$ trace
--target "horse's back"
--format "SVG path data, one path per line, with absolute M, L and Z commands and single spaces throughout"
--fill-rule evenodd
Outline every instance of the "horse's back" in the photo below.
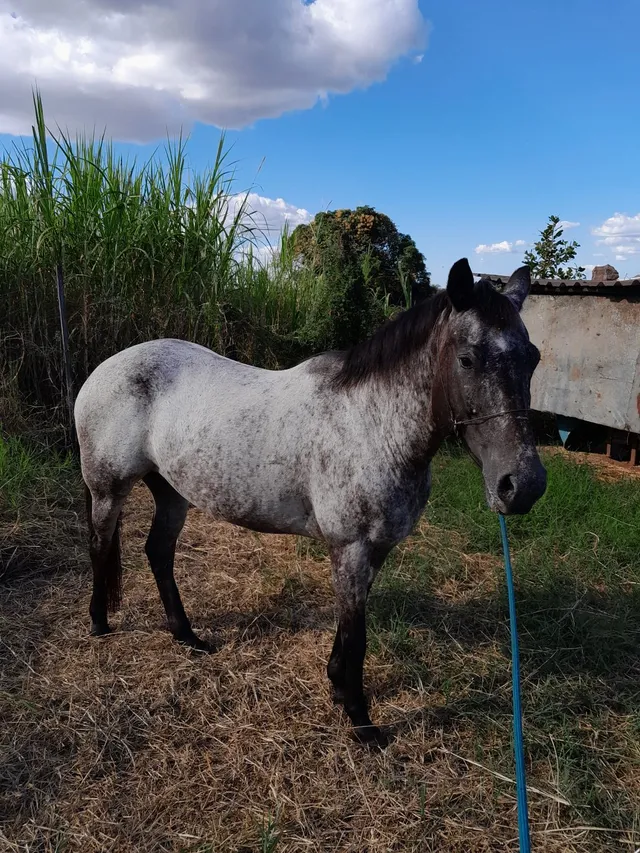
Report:
M 126 406 L 143 413 L 178 386 L 188 383 L 193 395 L 203 391 L 225 376 L 231 381 L 241 382 L 254 374 L 268 374 L 269 372 L 235 362 L 197 344 L 176 339 L 159 339 L 135 345 L 119 352 L 102 362 L 90 375 L 79 392 L 75 409 L 76 420 L 79 426 L 86 420 L 95 417 L 98 412 L 114 414 L 113 405 Z
M 221 506 L 222 496 L 233 494 L 233 504 L 250 504 L 249 491 L 291 492 L 291 461 L 299 448 L 300 404 L 311 400 L 315 380 L 303 364 L 288 371 L 269 371 L 232 361 L 194 343 L 171 339 L 142 343 L 116 354 L 97 367 L 79 393 L 76 405 L 76 423 L 85 478 L 133 482 L 156 470 L 193 503 L 218 514 L 237 515 L 237 510 Z

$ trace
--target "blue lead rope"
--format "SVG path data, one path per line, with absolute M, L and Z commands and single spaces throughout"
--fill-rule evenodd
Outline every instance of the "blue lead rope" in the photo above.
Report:
M 514 746 L 516 773 L 517 810 L 520 853 L 530 853 L 530 843 L 526 781 L 521 707 L 519 649 L 517 629 L 515 595 L 506 523 L 504 516 L 499 515 L 507 584 L 511 636 L 512 668 L 513 717 L 514 729 Z

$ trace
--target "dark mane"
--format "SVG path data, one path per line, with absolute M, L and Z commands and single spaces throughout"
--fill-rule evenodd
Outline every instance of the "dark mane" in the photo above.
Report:
M 424 344 L 432 330 L 438 317 L 444 312 L 451 312 L 451 303 L 446 291 L 441 291 L 434 296 L 410 308 L 382 326 L 368 339 L 355 345 L 342 354 L 342 362 L 334 380 L 337 385 L 343 388 L 354 387 L 371 375 L 386 376 L 395 371 L 397 367 L 408 360 Z
M 341 363 L 333 381 L 338 387 L 345 388 L 355 387 L 370 376 L 387 377 L 401 365 L 407 362 L 426 342 L 441 314 L 450 315 L 452 304 L 445 289 L 432 297 L 401 313 L 397 317 L 380 327 L 371 337 L 340 354 Z M 511 301 L 495 289 L 489 280 L 481 280 L 474 286 L 474 309 L 488 325 L 502 329 L 512 325 L 518 316 L 518 311 Z

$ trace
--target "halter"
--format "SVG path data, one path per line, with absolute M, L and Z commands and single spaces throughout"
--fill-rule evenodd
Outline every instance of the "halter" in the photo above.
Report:
M 510 414 L 521 416 L 528 416 L 531 409 L 516 408 L 503 410 L 485 415 L 464 419 L 456 419 L 442 375 L 439 372 L 437 375 L 441 384 L 447 406 L 449 410 L 454 435 L 459 438 L 460 434 L 459 427 L 464 426 L 484 423 L 490 420 Z
M 505 410 L 489 414 L 468 419 L 458 420 L 453 417 L 453 412 L 450 405 L 449 406 L 452 415 L 453 425 L 453 430 L 456 435 L 458 434 L 458 428 L 461 426 L 483 423 L 489 420 L 509 414 L 524 415 L 529 415 L 529 409 L 520 408 Z

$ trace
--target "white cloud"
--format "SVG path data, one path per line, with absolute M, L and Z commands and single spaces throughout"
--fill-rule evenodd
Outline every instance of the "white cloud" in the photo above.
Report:
M 415 0 L 197 0 L 19 0 L 0 0 L 0 132 L 29 133 L 31 124 L 31 88 L 36 83 L 42 91 L 48 122 L 70 130 L 98 128 L 117 138 L 144 141 L 189 127 L 194 121 L 235 128 L 294 109 L 306 109 L 333 93 L 346 93 L 384 79 L 393 63 L 407 54 L 415 55 L 426 45 L 427 25 Z
M 300 224 L 305 224 L 311 221 L 312 215 L 309 211 L 303 208 L 299 208 L 281 198 L 273 199 L 252 192 L 248 194 L 239 194 L 230 198 L 229 215 L 234 216 L 243 204 L 246 212 L 244 218 L 245 223 L 251 223 L 265 236 L 277 239 L 286 224 L 291 230 Z
M 516 253 L 525 249 L 528 245 L 526 241 L 522 240 L 518 240 L 511 242 L 505 240 L 503 241 L 491 244 L 480 244 L 474 248 L 475 253 L 480 255 L 489 254 L 497 254 Z
M 591 231 L 596 238 L 599 245 L 607 246 L 615 255 L 615 260 L 625 261 L 629 256 L 640 254 L 640 213 L 632 217 L 622 213 L 616 213 Z
M 229 198 L 226 221 L 230 222 L 242 209 L 243 213 L 241 218 L 244 224 L 255 229 L 249 244 L 244 242 L 238 252 L 238 257 L 244 257 L 251 251 L 254 258 L 264 265 L 270 264 L 277 255 L 283 229 L 287 226 L 291 232 L 297 225 L 309 223 L 313 217 L 309 211 L 291 204 L 281 198 L 273 199 L 252 192 L 247 194 L 237 194 Z
M 565 220 L 561 220 L 558 224 L 557 229 L 567 230 L 573 228 L 579 227 L 581 223 L 579 222 L 574 222 Z

